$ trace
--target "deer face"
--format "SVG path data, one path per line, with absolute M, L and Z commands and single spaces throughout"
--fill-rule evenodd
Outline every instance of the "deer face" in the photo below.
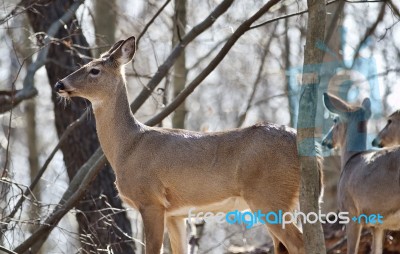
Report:
M 339 116 L 337 116 L 333 119 L 334 124 L 324 138 L 323 137 L 322 145 L 330 149 L 341 148 L 344 143 L 344 139 L 346 131 L 347 126 L 345 122 L 341 120 Z
M 357 144 L 357 142 L 361 142 L 365 136 L 367 131 L 367 122 L 371 115 L 371 104 L 369 99 L 367 97 L 363 102 L 361 106 L 362 107 L 349 105 L 344 101 L 337 97 L 324 93 L 324 104 L 329 111 L 337 115 L 334 120 L 334 125 L 323 139 L 322 144 L 330 149 L 335 148 L 341 148 L 346 146 L 346 142 L 351 143 L 352 148 L 356 148 L 364 144 Z
M 378 147 L 388 147 L 400 145 L 400 110 L 396 111 L 396 112 L 389 116 L 386 126 L 379 132 L 377 137 L 373 140 L 372 145 Z
M 62 97 L 68 98 L 73 97 L 83 97 L 94 103 L 101 101 L 105 98 L 115 94 L 119 86 L 124 85 L 124 75 L 123 66 L 131 61 L 135 52 L 135 37 L 131 37 L 127 39 L 119 41 L 112 46 L 109 51 L 101 55 L 101 57 L 90 62 L 68 76 L 56 83 L 55 88 L 56 92 Z

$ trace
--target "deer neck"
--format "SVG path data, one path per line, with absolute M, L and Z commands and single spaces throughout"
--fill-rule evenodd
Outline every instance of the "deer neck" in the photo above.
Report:
M 346 137 L 343 148 L 341 150 L 341 164 L 343 169 L 348 162 L 356 156 L 361 153 L 367 150 L 367 131 L 366 124 L 357 122 L 350 122 L 347 128 Z
M 135 140 L 139 139 L 140 135 L 144 128 L 144 126 L 136 120 L 131 111 L 129 104 L 126 87 L 123 81 L 117 85 L 115 94 L 111 94 L 101 101 L 93 103 L 93 109 L 95 116 L 97 133 L 99 138 L 100 143 L 105 155 L 115 170 L 118 157 L 124 156 L 128 149 Z

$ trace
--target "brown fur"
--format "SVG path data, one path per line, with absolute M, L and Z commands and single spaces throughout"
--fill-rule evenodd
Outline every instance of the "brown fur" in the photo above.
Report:
M 400 110 L 397 110 L 388 117 L 387 123 L 385 127 L 379 132 L 376 138 L 372 141 L 373 146 L 380 147 L 388 147 L 399 146 L 400 144 Z
M 323 99 L 328 110 L 339 115 L 330 131 L 323 141 L 323 144 L 335 148 L 341 148 L 341 174 L 338 186 L 338 196 L 339 206 L 342 211 L 346 211 L 350 213 L 350 218 L 362 214 L 380 214 L 384 216 L 382 225 L 378 225 L 372 226 L 373 234 L 373 240 L 372 249 L 374 254 L 378 254 L 382 253 L 382 247 L 385 228 L 393 230 L 400 229 L 400 185 L 399 181 L 400 171 L 400 148 L 369 152 L 366 152 L 366 134 L 367 122 L 370 116 L 370 104 L 368 99 L 365 99 L 362 106 L 353 106 L 332 95 L 325 94 Z M 358 248 L 361 230 L 363 226 L 350 221 L 347 227 L 347 253 L 350 254 L 358 253 Z M 357 142 L 360 142 L 357 151 L 349 148 L 353 145 L 349 140 L 360 134 L 360 130 L 364 130 Z M 349 109 L 342 112 L 343 108 Z
M 92 102 L 100 143 L 105 154 L 115 171 L 117 180 L 116 185 L 123 200 L 140 211 L 144 224 L 146 241 L 146 254 L 160 253 L 165 222 L 170 235 L 173 253 L 186 253 L 187 244 L 185 240 L 186 233 L 184 221 L 190 207 L 195 207 L 197 211 L 226 211 L 249 207 L 253 210 L 270 211 L 292 211 L 298 204 L 300 181 L 300 172 L 296 144 L 296 135 L 293 129 L 272 124 L 261 124 L 245 128 L 222 132 L 208 133 L 145 126 L 137 121 L 130 111 L 125 84 L 123 65 L 130 61 L 134 52 L 134 38 L 132 37 L 115 46 L 100 59 L 95 60 L 60 81 L 66 88 L 58 91 L 63 97 L 78 96 L 86 98 Z M 274 241 L 276 253 L 279 253 L 278 246 L 281 242 L 290 253 L 304 253 L 302 236 L 298 228 L 292 224 L 283 230 L 280 225 L 267 225 Z M 96 75 L 89 74 L 93 68 L 101 71 Z

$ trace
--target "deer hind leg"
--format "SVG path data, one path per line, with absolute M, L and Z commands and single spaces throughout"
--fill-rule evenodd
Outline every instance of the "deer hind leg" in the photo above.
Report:
M 274 250 L 278 253 L 303 254 L 305 253 L 304 249 L 304 245 L 301 232 L 294 224 L 286 224 L 284 229 L 281 224 L 270 224 L 266 223 L 267 228 L 272 236 L 274 243 Z M 269 200 L 268 197 L 264 197 L 260 195 L 255 195 L 255 197 L 249 198 L 245 198 L 250 207 L 253 211 L 260 211 L 265 214 L 272 211 L 277 213 L 280 209 L 283 213 L 286 212 L 291 211 L 291 208 L 286 205 L 291 203 L 289 200 L 287 203 L 283 202 L 279 202 L 279 204 L 273 204 L 274 202 Z M 283 246 L 279 246 L 280 242 Z
M 384 230 L 380 228 L 374 228 L 373 231 L 373 235 L 372 252 L 374 254 L 382 254 L 383 250 L 383 244 L 384 234 Z
M 187 241 L 185 221 L 184 218 L 180 217 L 168 217 L 167 220 L 167 227 L 170 239 L 173 254 L 186 254 L 188 249 L 187 245 Z
M 164 228 L 165 220 L 165 210 L 163 207 L 156 205 L 146 205 L 148 206 L 143 206 L 139 208 L 142 218 L 144 226 L 145 238 L 145 254 L 160 254 L 161 249 L 163 241 Z
M 270 234 L 272 238 L 274 246 L 274 252 L 272 253 L 277 254 L 286 254 L 288 253 L 286 247 L 281 243 L 277 237 L 275 237 L 270 231 Z
M 348 223 L 347 226 L 347 254 L 353 254 L 358 253 L 358 250 L 361 232 L 362 227 L 360 224 L 350 221 L 349 225 Z

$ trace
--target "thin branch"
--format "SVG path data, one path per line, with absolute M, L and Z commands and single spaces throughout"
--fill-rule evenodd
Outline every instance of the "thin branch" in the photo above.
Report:
M 159 119 L 163 119 L 166 117 L 165 110 L 168 110 L 171 108 L 176 108 L 185 100 L 188 95 L 192 93 L 197 86 L 212 72 L 225 57 L 230 50 L 239 38 L 246 32 L 250 30 L 252 24 L 257 20 L 264 14 L 273 6 L 281 0 L 270 0 L 258 11 L 252 16 L 241 24 L 232 35 L 225 44 L 214 59 L 204 69 L 183 91 L 175 97 L 175 98 L 163 111 L 159 113 L 149 121 L 152 125 L 159 121 Z
M 398 8 L 392 1 L 393 0 L 387 0 L 387 2 L 391 8 L 395 15 L 396 14 L 400 19 L 400 12 Z
M 9 254 L 17 254 L 17 253 L 13 251 L 8 249 L 3 246 L 0 245 L 0 251 L 2 251 Z
M 143 88 L 136 100 L 131 104 L 131 109 L 134 114 L 147 99 L 155 88 L 167 74 L 169 70 L 173 65 L 176 60 L 188 44 L 192 41 L 199 35 L 211 26 L 223 13 L 225 13 L 232 4 L 234 0 L 225 0 L 217 6 L 206 19 L 191 29 L 182 39 L 182 41 L 177 44 L 169 56 L 165 61 L 158 69 L 156 73 L 145 88 Z
M 202 62 L 206 59 L 212 54 L 213 54 L 224 42 L 225 44 L 228 39 L 229 38 L 225 38 L 217 43 L 204 55 L 199 58 L 198 59 L 192 66 L 187 69 L 190 70 L 191 70 L 198 67 L 201 63 Z
M 17 91 L 13 97 L 8 99 L 3 97 L 4 104 L 1 104 L 0 113 L 6 112 L 17 105 L 24 100 L 29 99 L 37 95 L 37 90 L 34 86 L 34 78 L 37 70 L 41 68 L 46 62 L 47 57 L 49 49 L 52 39 L 61 27 L 66 23 L 73 18 L 76 11 L 83 2 L 85 0 L 79 0 L 72 5 L 64 14 L 60 19 L 52 24 L 48 30 L 44 39 L 45 46 L 40 50 L 36 59 L 27 69 L 27 73 L 23 81 L 23 89 Z
M 308 13 L 308 9 L 301 11 L 285 15 L 272 19 L 266 21 L 256 25 L 253 26 L 249 29 L 254 29 L 270 23 L 275 22 L 279 20 L 288 18 L 301 15 L 307 13 Z M 328 2 L 327 1 L 326 5 L 330 5 L 339 1 L 343 1 L 347 3 L 354 3 L 352 4 L 359 3 L 379 3 L 387 1 L 385 0 L 380 0 L 372 1 L 374 0 L 368 1 L 363 1 L 365 0 L 359 1 L 340 0 L 333 0 Z
M 137 48 L 138 46 L 140 41 L 143 36 L 147 31 L 150 26 L 154 21 L 161 13 L 169 3 L 172 0 L 166 0 L 165 2 L 155 14 L 149 21 L 145 26 L 142 31 L 139 35 L 136 42 Z
M 25 1 L 20 1 L 11 12 L 4 17 L 0 19 L 0 25 L 4 24 L 5 23 L 11 19 L 23 13 L 32 6 L 34 5 L 34 3 L 29 6 L 30 7 L 24 8 L 23 7 L 24 3 L 23 2 Z M 18 9 L 23 9 L 20 11 L 18 11 Z
M 270 36 L 265 46 L 263 46 L 263 50 L 261 56 L 261 63 L 259 66 L 256 78 L 254 82 L 253 83 L 253 87 L 250 95 L 247 101 L 246 106 L 244 112 L 239 115 L 238 120 L 236 127 L 241 127 L 246 118 L 248 111 L 249 111 L 253 103 L 256 93 L 258 87 L 262 76 L 262 74 L 267 57 L 269 50 L 271 44 L 274 38 L 273 36 Z M 272 32 L 269 34 L 275 34 L 275 33 L 278 23 L 275 23 L 275 27 L 274 25 Z
M 16 204 L 10 214 L 5 217 L 6 219 L 2 222 L 6 223 L 0 228 L 7 226 L 5 225 L 12 220 L 19 209 L 20 208 L 21 208 L 23 203 L 26 199 L 30 195 L 42 176 L 46 170 L 51 161 L 61 145 L 67 138 L 71 132 L 77 128 L 79 126 L 80 126 L 84 119 L 87 115 L 86 111 L 84 114 L 83 114 L 76 120 L 69 125 L 63 133 L 59 140 L 57 144 L 53 149 L 49 156 L 31 183 L 29 187 L 25 191 Z
M 355 51 L 353 58 L 351 69 L 353 69 L 355 63 L 361 49 L 367 40 L 375 31 L 378 25 L 383 19 L 385 14 L 386 4 L 383 4 L 381 7 L 380 11 L 376 20 L 372 25 L 371 27 L 367 29 L 366 33 L 364 34 L 363 38 L 358 45 Z

